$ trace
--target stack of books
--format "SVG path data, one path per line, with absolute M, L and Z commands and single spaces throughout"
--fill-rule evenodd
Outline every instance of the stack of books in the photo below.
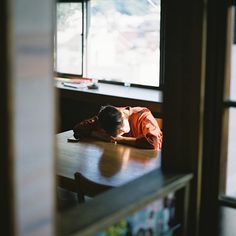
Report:
M 92 83 L 92 79 L 88 78 L 65 78 L 57 77 L 55 78 L 57 82 L 61 83 L 63 86 L 71 88 L 87 88 L 88 85 Z

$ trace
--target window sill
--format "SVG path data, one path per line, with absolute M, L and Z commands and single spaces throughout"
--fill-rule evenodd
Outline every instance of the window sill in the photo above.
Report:
M 111 104 L 117 106 L 144 106 L 149 108 L 153 112 L 161 113 L 162 95 L 162 91 L 153 89 L 140 88 L 130 87 L 126 87 L 118 85 L 99 83 L 99 89 L 78 88 L 72 88 L 64 86 L 61 82 L 56 82 L 56 86 L 59 90 L 60 96 L 77 100 L 82 101 L 103 104 Z

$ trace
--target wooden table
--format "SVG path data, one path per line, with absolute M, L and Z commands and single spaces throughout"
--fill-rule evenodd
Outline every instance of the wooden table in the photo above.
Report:
M 77 143 L 73 143 L 67 142 L 67 139 L 73 135 L 73 131 L 67 131 L 57 135 L 58 165 L 57 171 L 59 179 L 59 185 L 71 191 L 78 192 L 78 188 L 83 190 L 84 194 L 92 196 L 109 188 L 120 186 L 160 167 L 160 163 L 161 153 L 154 150 L 140 149 L 123 145 L 94 140 L 82 140 Z

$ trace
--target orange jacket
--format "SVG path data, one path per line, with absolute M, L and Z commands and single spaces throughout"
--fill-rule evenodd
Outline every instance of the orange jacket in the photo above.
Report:
M 154 149 L 160 150 L 162 146 L 162 132 L 160 129 L 156 120 L 153 116 L 150 110 L 144 107 L 126 107 L 125 109 L 129 110 L 129 119 L 130 131 L 122 136 L 131 137 L 136 137 L 136 146 L 141 148 Z M 75 138 L 81 137 L 85 137 L 90 135 L 91 131 L 96 130 L 100 130 L 97 116 L 88 119 L 83 121 L 79 123 L 73 128 Z

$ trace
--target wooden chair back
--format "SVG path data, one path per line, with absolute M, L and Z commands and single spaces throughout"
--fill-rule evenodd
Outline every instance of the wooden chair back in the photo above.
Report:
M 160 129 L 163 130 L 163 119 L 161 118 L 155 118 L 157 122 Z

